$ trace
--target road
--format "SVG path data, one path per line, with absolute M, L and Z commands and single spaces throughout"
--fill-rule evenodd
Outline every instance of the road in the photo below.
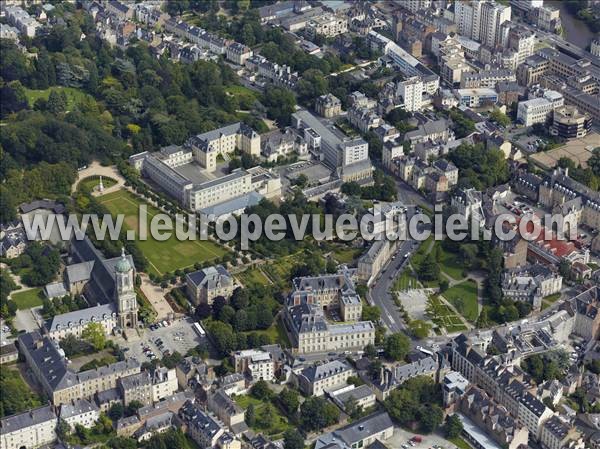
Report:
M 395 259 L 389 261 L 387 265 L 383 268 L 379 276 L 374 282 L 369 292 L 369 297 L 372 303 L 378 307 L 381 311 L 381 318 L 385 326 L 393 333 L 406 330 L 407 328 L 393 300 L 390 290 L 394 281 L 402 270 L 407 266 L 408 259 L 405 255 L 417 248 L 418 243 L 412 240 L 407 240 L 401 244 L 395 255 Z

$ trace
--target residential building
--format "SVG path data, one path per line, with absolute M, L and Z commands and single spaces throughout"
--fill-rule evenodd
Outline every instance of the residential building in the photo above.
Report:
M 275 381 L 276 379 L 275 373 L 277 366 L 277 361 L 273 359 L 273 355 L 267 351 L 254 349 L 236 351 L 233 355 L 234 367 L 236 372 L 247 373 L 251 377 L 253 381 L 265 380 L 266 381 Z
M 443 402 L 444 406 L 447 407 L 457 402 L 466 392 L 469 386 L 469 381 L 462 376 L 459 372 L 451 371 L 445 375 L 441 383 L 442 384 Z
M 560 292 L 562 288 L 562 276 L 554 272 L 545 265 L 537 264 L 518 268 L 505 270 L 502 280 L 502 291 L 504 296 L 513 300 L 527 302 L 531 304 L 536 311 L 540 310 L 543 298 Z
M 410 142 L 412 148 L 419 143 L 430 141 L 435 143 L 439 142 L 442 143 L 446 143 L 451 140 L 454 140 L 454 134 L 451 130 L 448 121 L 443 118 L 439 119 L 426 121 L 424 124 L 420 124 L 416 130 L 410 131 L 405 134 L 403 140 Z
M 504 407 L 496 403 L 483 391 L 476 387 L 471 387 L 464 395 L 459 402 L 460 418 L 466 431 L 462 433 L 472 445 L 479 449 L 493 448 L 493 445 L 483 445 L 487 434 L 498 446 L 510 449 L 517 449 L 522 445 L 528 446 L 528 429 L 517 422 Z M 478 435 L 476 429 L 473 429 L 472 423 L 485 431 L 485 435 Z
M 150 375 L 146 370 L 145 371 L 121 378 L 118 381 L 118 387 L 123 398 L 123 402 L 126 406 L 133 401 L 137 401 L 144 405 L 151 405 L 153 402 L 153 396 L 152 379 Z
M 335 360 L 319 365 L 315 365 L 305 368 L 298 376 L 298 381 L 301 391 L 308 396 L 320 396 L 324 394 L 326 390 L 334 390 L 346 384 L 348 377 L 355 375 L 356 371 L 344 361 L 339 360 Z
M 378 274 L 385 265 L 393 253 L 397 243 L 384 238 L 384 239 L 374 241 L 369 248 L 359 259 L 357 265 L 358 270 L 357 272 L 359 279 L 369 282 L 377 277 Z
M 341 102 L 338 98 L 333 95 L 329 93 L 329 94 L 319 96 L 315 102 L 315 111 L 320 115 L 326 118 L 330 118 L 338 115 L 342 112 L 341 106 Z
M 152 398 L 153 402 L 158 402 L 175 394 L 178 389 L 178 382 L 176 373 L 176 369 L 169 369 L 165 367 L 160 367 L 155 369 L 152 375 Z
M 516 76 L 513 70 L 501 69 L 495 69 L 493 70 L 485 70 L 478 72 L 463 72 L 461 76 L 460 85 L 461 88 L 471 88 L 475 89 L 480 88 L 487 88 L 494 89 L 499 82 L 516 81 Z
M 482 227 L 485 223 L 485 214 L 483 210 L 483 197 L 482 193 L 472 188 L 465 189 L 461 187 L 451 199 L 451 206 L 455 209 L 457 213 L 464 217 L 468 222 L 476 222 Z
M 23 232 L 19 231 L 10 232 L 5 234 L 0 241 L 0 256 L 9 259 L 13 259 L 18 257 L 24 253 L 27 247 L 27 242 L 26 237 Z
M 221 389 L 217 389 L 214 393 L 208 395 L 208 409 L 213 413 L 227 426 L 235 433 L 238 434 L 247 429 L 244 420 L 244 410 Z
M 0 447 L 3 449 L 20 449 L 24 448 L 29 449 L 51 444 L 57 441 L 56 428 L 58 423 L 58 419 L 52 406 L 48 405 L 10 416 L 4 417 L 0 420 Z
M 224 434 L 225 430 L 214 416 L 204 411 L 197 405 L 189 400 L 179 409 L 179 418 L 180 418 L 185 430 L 196 443 L 202 448 L 211 447 L 216 447 L 218 439 Z
M 376 398 L 375 394 L 368 385 L 363 384 L 357 387 L 354 385 L 347 385 L 332 391 L 327 392 L 336 405 L 346 412 L 348 412 L 347 408 L 348 400 L 353 402 L 364 411 L 376 404 Z
M 227 47 L 226 52 L 226 59 L 240 66 L 244 66 L 247 60 L 253 55 L 253 51 L 248 47 L 244 45 L 237 42 L 235 42 Z
M 352 125 L 363 133 L 366 133 L 370 130 L 379 126 L 383 123 L 383 119 L 373 110 L 361 107 L 353 106 L 348 110 L 347 119 L 351 125 Z
M 233 278 L 225 268 L 221 264 L 186 274 L 186 286 L 189 299 L 196 305 L 203 303 L 211 305 L 215 297 L 221 296 L 227 299 L 231 297 L 234 289 L 234 282 Z
M 47 337 L 42 337 L 37 331 L 20 335 L 18 339 L 19 345 L 19 350 L 24 356 L 27 364 L 47 395 L 55 406 L 75 400 L 85 398 L 92 398 L 96 393 L 117 387 L 118 379 L 140 372 L 140 363 L 134 359 L 129 359 L 98 368 L 76 373 L 69 368 L 62 349 L 58 348 L 58 343 Z
M 529 430 L 529 432 L 537 441 L 540 437 L 543 424 L 553 415 L 552 411 L 533 395 L 526 391 L 520 398 L 519 403 L 518 418 L 518 422 Z
M 544 448 L 551 449 L 562 449 L 566 447 L 571 447 L 568 443 L 577 441 L 581 434 L 570 424 L 564 421 L 558 416 L 552 416 L 543 425 L 540 436 L 540 441 Z
M 423 83 L 420 77 L 414 76 L 398 83 L 398 94 L 402 97 L 405 110 L 412 112 L 421 110 L 422 106 L 423 88 Z
M 44 328 L 48 336 L 54 340 L 59 341 L 69 335 L 73 336 L 80 339 L 85 328 L 91 323 L 97 323 L 101 324 L 106 335 L 112 335 L 114 328 L 118 326 L 117 319 L 117 311 L 114 304 L 109 303 L 83 309 L 54 316 L 48 322 L 44 324 Z
M 8 343 L 0 346 L 0 365 L 11 363 L 18 360 L 18 351 L 14 343 Z
M 348 32 L 348 21 L 346 18 L 330 14 L 324 14 L 326 15 L 317 16 L 312 18 L 307 22 L 305 30 L 309 39 L 314 39 L 317 35 L 325 37 L 334 37 Z
M 24 10 L 19 6 L 10 5 L 3 8 L 3 11 L 10 25 L 12 25 L 18 29 L 20 33 L 30 38 L 35 37 L 37 30 L 42 26 L 39 22 L 33 18 Z
M 76 424 L 88 429 L 93 427 L 99 419 L 100 413 L 99 409 L 93 401 L 89 401 L 85 399 L 79 399 L 66 404 L 62 404 L 60 407 L 59 419 L 64 420 L 70 427 L 74 431 Z
M 575 106 L 566 105 L 553 110 L 552 125 L 550 129 L 550 134 L 566 139 L 571 139 L 584 137 L 592 130 L 592 121 L 590 117 L 587 113 L 580 113 Z
M 332 443 L 340 449 L 362 448 L 369 446 L 377 441 L 383 442 L 392 437 L 394 431 L 394 427 L 389 415 L 385 412 L 380 412 L 372 415 L 369 415 L 335 431 L 319 436 L 315 443 L 315 449 L 322 449 L 326 447 L 331 447 Z
M 181 361 L 176 367 L 176 374 L 178 385 L 181 389 L 187 389 L 191 383 L 196 383 L 210 385 L 213 379 L 209 379 L 209 369 L 206 363 L 205 363 L 199 358 L 188 356 Z

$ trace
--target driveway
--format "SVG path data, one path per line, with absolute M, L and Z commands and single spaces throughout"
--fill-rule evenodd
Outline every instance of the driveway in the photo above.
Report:
M 102 166 L 98 161 L 94 161 L 85 169 L 78 172 L 78 177 L 71 189 L 72 193 L 75 192 L 80 181 L 87 178 L 95 176 L 101 176 L 113 179 L 117 181 L 114 185 L 103 190 L 102 195 L 116 191 L 122 188 L 125 184 L 125 180 L 121 175 L 115 166 Z M 91 195 L 98 195 L 100 192 L 93 191 Z

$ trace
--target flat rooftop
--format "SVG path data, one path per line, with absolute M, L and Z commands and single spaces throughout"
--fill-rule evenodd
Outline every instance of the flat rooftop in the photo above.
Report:
M 198 163 L 193 162 L 173 168 L 175 171 L 195 184 L 201 184 L 224 176 L 228 174 L 228 164 L 226 163 L 217 164 L 217 168 L 214 172 L 210 172 L 201 167 Z

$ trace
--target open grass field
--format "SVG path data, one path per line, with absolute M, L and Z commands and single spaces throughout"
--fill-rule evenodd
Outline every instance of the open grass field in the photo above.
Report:
M 476 321 L 478 317 L 477 285 L 473 280 L 468 280 L 451 287 L 442 294 L 466 319 L 472 322 Z
M 178 241 L 174 232 L 167 240 L 161 241 L 154 240 L 149 236 L 147 240 L 138 240 L 139 247 L 148 260 L 152 271 L 159 275 L 192 266 L 198 262 L 210 261 L 221 258 L 227 252 L 224 248 L 211 241 L 192 240 Z M 145 203 L 127 190 L 121 190 L 100 197 L 101 203 L 106 206 L 112 215 L 123 214 L 125 228 L 139 233 L 139 206 Z M 147 204 L 148 221 L 161 212 L 156 208 Z
M 420 287 L 419 283 L 416 277 L 412 272 L 411 268 L 408 268 L 402 272 L 400 276 L 396 278 L 392 286 L 392 291 L 400 291 L 417 288 L 421 288 Z
M 440 327 L 445 328 L 447 332 L 451 333 L 466 330 L 466 328 L 459 317 L 446 305 L 441 302 L 435 295 L 429 298 L 427 306 L 427 313 L 433 322 Z
M 251 404 L 254 406 L 256 419 L 256 423 L 253 428 L 254 430 L 263 432 L 272 437 L 276 436 L 280 436 L 286 431 L 293 428 L 293 427 L 288 421 L 286 417 L 282 415 L 278 409 L 273 405 L 270 406 L 272 425 L 266 428 L 261 425 L 263 421 L 262 416 L 267 411 L 267 403 L 254 398 L 248 395 L 240 395 L 234 397 L 235 402 L 245 410 Z
M 19 310 L 27 309 L 43 305 L 42 298 L 42 288 L 35 288 L 19 292 L 19 291 L 14 292 L 11 297 L 12 301 L 14 301 L 17 306 Z
M 561 295 L 560 293 L 555 293 L 557 294 L 550 295 L 543 298 L 542 303 L 541 309 L 543 310 L 548 307 L 555 303 L 556 301 L 560 299 Z
M 37 99 L 42 98 L 47 100 L 52 90 L 64 91 L 67 97 L 67 109 L 71 109 L 75 105 L 82 102 L 85 98 L 87 94 L 80 90 L 76 88 L 68 87 L 53 87 L 47 89 L 41 90 L 37 90 L 29 89 L 25 88 L 25 95 L 30 106 L 33 107 Z

